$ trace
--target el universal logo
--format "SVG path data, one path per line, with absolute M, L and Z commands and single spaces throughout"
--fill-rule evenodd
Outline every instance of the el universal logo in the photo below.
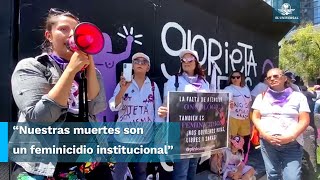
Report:
M 292 9 L 290 4 L 288 3 L 283 3 L 281 7 L 282 8 L 277 10 L 282 14 L 280 15 L 286 16 L 291 15 L 295 9 Z
M 295 8 L 292 8 L 291 4 L 286 2 L 287 3 L 283 3 L 280 8 L 278 8 L 280 5 L 274 9 L 274 20 L 279 22 L 292 21 L 297 21 L 301 20 L 299 18 L 299 3 L 293 3 L 293 4 Z

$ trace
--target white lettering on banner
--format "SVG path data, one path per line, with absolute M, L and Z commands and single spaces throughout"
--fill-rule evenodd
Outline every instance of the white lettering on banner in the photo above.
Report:
M 188 29 L 187 31 L 180 25 L 175 22 L 167 22 L 163 27 L 161 34 L 161 39 L 162 45 L 165 51 L 170 55 L 175 57 L 179 55 L 180 51 L 186 48 L 191 49 L 195 49 L 196 42 L 200 42 L 201 46 L 203 46 L 203 55 L 200 64 L 203 65 L 207 62 L 208 64 L 208 75 L 213 75 L 212 69 L 218 72 L 217 80 L 216 84 L 218 89 L 220 89 L 220 81 L 228 80 L 229 68 L 229 63 L 232 70 L 237 70 L 235 65 L 241 65 L 240 71 L 243 72 L 246 77 L 246 82 L 249 86 L 252 85 L 251 77 L 257 77 L 257 72 L 256 70 L 257 64 L 254 57 L 253 50 L 253 46 L 246 44 L 242 42 L 237 42 L 238 47 L 232 50 L 228 49 L 230 43 L 226 42 L 224 44 L 224 60 L 225 68 L 223 73 L 217 62 L 222 56 L 223 48 L 220 42 L 213 38 L 207 39 L 201 35 L 197 34 L 192 37 L 192 31 Z M 170 32 L 177 31 L 182 35 L 177 37 L 178 42 L 181 37 L 180 41 L 182 42 L 180 49 L 172 49 L 167 42 L 167 36 L 170 29 Z M 161 68 L 163 75 L 168 79 L 170 75 L 168 74 L 165 63 L 161 63 Z M 213 47 L 217 47 L 218 51 L 212 51 Z M 253 76 L 251 73 L 253 70 Z M 222 62 L 218 63 L 221 64 Z M 215 68 L 211 67 L 214 66 Z

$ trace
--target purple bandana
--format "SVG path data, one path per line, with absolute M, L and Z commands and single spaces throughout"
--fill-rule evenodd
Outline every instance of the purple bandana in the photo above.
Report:
M 182 75 L 187 82 L 193 85 L 196 89 L 198 92 L 201 88 L 202 86 L 201 80 L 203 79 L 199 78 L 199 76 L 198 75 L 192 76 L 188 76 L 188 74 L 184 72 L 183 71 Z
M 289 87 L 284 90 L 279 92 L 273 90 L 269 88 L 268 88 L 266 92 L 265 97 L 271 104 L 272 105 L 277 105 L 281 107 L 282 107 L 289 101 L 289 97 L 292 93 L 293 92 L 292 88 Z
M 73 81 L 71 90 L 70 91 L 70 95 L 68 99 L 68 107 L 69 105 L 68 111 L 74 114 L 78 114 L 79 112 L 79 83 L 77 82 L 78 80 L 79 73 L 77 73 L 77 74 L 74 81 Z M 66 68 L 69 62 L 66 60 L 62 58 L 55 54 L 50 54 L 49 56 L 56 62 L 62 71 L 64 71 Z
M 55 54 L 49 54 L 49 55 L 58 65 L 63 72 L 66 68 L 69 62 L 66 60 L 62 58 Z

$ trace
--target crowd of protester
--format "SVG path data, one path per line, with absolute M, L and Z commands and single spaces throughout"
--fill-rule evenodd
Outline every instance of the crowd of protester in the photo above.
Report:
M 317 128 L 314 116 L 320 113 L 320 79 L 317 80 L 317 84 L 311 89 L 306 86 L 300 77 L 291 72 L 273 68 L 261 76 L 260 82 L 251 91 L 245 82 L 244 74 L 239 71 L 234 71 L 229 74 L 228 85 L 222 91 L 230 93 L 230 100 L 229 135 L 231 146 L 221 152 L 222 156 L 213 156 L 215 161 L 223 161 L 214 165 L 220 165 L 218 173 L 223 175 L 223 179 L 254 179 L 255 169 L 246 164 L 245 155 L 249 154 L 253 125 L 259 133 L 260 147 L 268 179 L 300 180 L 303 172 L 303 160 L 307 162 L 309 174 L 313 177 L 317 169 L 316 162 L 316 140 L 318 136 Z M 12 79 L 12 93 L 19 110 L 19 122 L 45 122 L 68 121 L 76 122 L 79 109 L 79 74 L 83 67 L 87 67 L 87 76 L 89 107 L 89 121 L 97 121 L 96 115 L 108 107 L 100 72 L 96 70 L 92 56 L 79 51 L 75 52 L 70 51 L 65 45 L 66 40 L 73 34 L 73 30 L 80 22 L 78 18 L 69 12 L 51 9 L 45 22 L 45 40 L 43 46 L 44 53 L 34 58 L 28 58 L 20 61 L 13 72 Z M 114 96 L 109 100 L 109 108 L 113 111 L 118 111 L 118 117 L 117 122 L 164 122 L 168 112 L 166 98 L 168 91 L 199 92 L 210 92 L 210 87 L 200 63 L 197 51 L 185 49 L 181 51 L 179 55 L 180 66 L 177 74 L 170 77 L 164 87 L 163 102 L 157 85 L 146 75 L 152 65 L 149 56 L 141 52 L 132 55 L 133 73 L 133 80 L 127 81 L 123 76 L 114 91 Z M 16 160 L 12 172 L 12 179 L 46 179 L 50 178 L 63 179 L 71 179 L 63 176 L 75 167 L 81 169 L 83 163 L 53 163 L 20 162 Z M 102 179 L 113 179 L 117 180 L 126 178 L 128 167 L 128 162 L 117 162 L 114 167 L 112 175 L 107 163 L 91 162 L 92 169 L 82 174 L 75 174 L 75 178 Z M 199 158 L 187 158 L 173 164 L 172 180 L 190 180 L 195 179 Z M 145 180 L 147 176 L 147 163 L 136 163 L 133 169 L 134 179 Z M 126 107 L 139 106 L 144 107 L 144 111 L 128 116 Z M 57 144 L 59 138 L 55 137 L 55 141 L 43 139 L 46 143 Z M 117 138 L 118 142 L 127 143 L 126 139 Z M 148 144 L 151 139 L 143 141 Z

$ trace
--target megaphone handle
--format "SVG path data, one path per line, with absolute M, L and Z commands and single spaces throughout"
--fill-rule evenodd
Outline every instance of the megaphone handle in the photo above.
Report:
M 82 69 L 81 68 L 82 73 L 88 66 L 89 65 L 84 65 Z M 89 59 L 89 54 L 85 53 L 88 59 Z M 87 74 L 84 74 L 84 78 L 86 78 L 85 75 Z M 84 73 L 86 73 L 85 71 Z
M 88 117 L 89 117 L 88 110 L 88 96 L 87 81 L 86 74 L 86 70 L 82 71 L 84 72 L 84 103 L 85 107 L 84 105 L 85 111 L 85 122 L 89 122 Z
M 80 76 L 79 91 L 79 122 L 88 122 L 88 105 L 87 88 L 87 82 L 86 75 L 86 71 L 84 68 L 84 70 L 80 72 Z
M 85 69 L 89 66 L 86 65 L 82 67 L 81 72 L 81 74 L 84 70 L 85 72 Z

